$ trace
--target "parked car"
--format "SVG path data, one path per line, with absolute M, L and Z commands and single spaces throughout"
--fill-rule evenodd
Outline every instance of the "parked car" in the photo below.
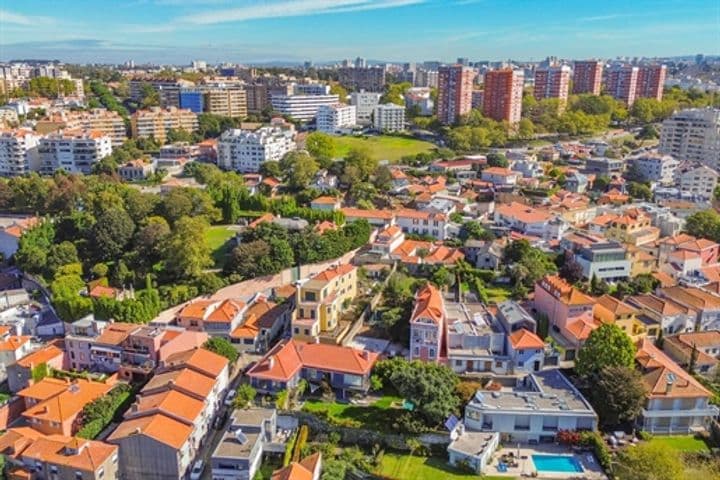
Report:
M 203 460 L 197 460 L 193 465 L 190 475 L 190 480 L 200 480 L 202 473 L 204 469 L 204 464 Z
M 224 401 L 224 405 L 228 407 L 232 406 L 233 403 L 236 395 L 237 394 L 236 390 L 230 390 L 227 394 Z

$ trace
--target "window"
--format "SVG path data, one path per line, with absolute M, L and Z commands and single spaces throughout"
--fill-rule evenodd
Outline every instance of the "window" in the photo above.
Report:
M 429 351 L 429 356 L 430 358 L 434 358 L 435 356 L 435 350 L 434 348 L 430 348 Z

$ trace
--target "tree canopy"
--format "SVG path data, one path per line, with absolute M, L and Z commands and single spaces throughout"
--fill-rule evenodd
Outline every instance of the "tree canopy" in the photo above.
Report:
M 579 351 L 574 370 L 581 376 L 586 377 L 599 374 L 604 367 L 620 367 L 633 368 L 636 349 L 630 337 L 615 324 L 604 324 L 591 332 L 583 348 Z

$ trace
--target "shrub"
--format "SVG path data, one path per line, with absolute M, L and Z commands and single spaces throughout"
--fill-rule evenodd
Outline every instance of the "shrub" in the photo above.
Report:
M 580 444 L 587 447 L 592 448 L 595 455 L 597 457 L 600 464 L 606 471 L 611 467 L 611 456 L 608 448 L 604 441 L 598 432 L 590 431 L 585 431 L 580 433 Z
M 581 437 L 580 433 L 575 431 L 567 430 L 559 430 L 556 436 L 556 439 L 559 443 L 567 445 L 576 445 L 580 443 Z
M 307 425 L 302 425 L 300 428 L 292 457 L 293 462 L 300 462 L 300 457 L 302 450 L 306 443 L 308 438 L 309 430 Z
M 290 464 L 293 455 L 294 449 L 298 434 L 296 431 L 288 440 L 285 450 L 283 460 L 283 466 L 286 466 Z
M 644 431 L 642 431 L 642 430 L 638 432 L 638 438 L 639 438 L 644 441 L 648 441 L 652 440 L 653 436 L 651 433 Z

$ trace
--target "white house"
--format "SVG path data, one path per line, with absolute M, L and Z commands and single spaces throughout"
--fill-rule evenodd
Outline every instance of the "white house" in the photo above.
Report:
M 500 386 L 499 390 L 479 390 L 465 408 L 464 424 L 469 431 L 498 432 L 503 443 L 536 441 L 541 442 L 548 441 L 553 442 L 558 430 L 595 430 L 597 426 L 597 416 L 589 403 L 582 395 L 559 370 L 553 369 L 533 373 L 517 380 L 514 386 Z
M 245 173 L 257 173 L 264 162 L 281 160 L 285 154 L 296 149 L 295 136 L 295 130 L 293 126 L 285 123 L 276 123 L 254 130 L 231 129 L 223 133 L 218 142 L 218 166 L 227 170 L 233 170 Z
M 496 186 L 507 187 L 515 186 L 522 174 L 514 171 L 508 168 L 494 167 L 490 167 L 483 170 L 481 175 L 481 179 L 491 183 Z

